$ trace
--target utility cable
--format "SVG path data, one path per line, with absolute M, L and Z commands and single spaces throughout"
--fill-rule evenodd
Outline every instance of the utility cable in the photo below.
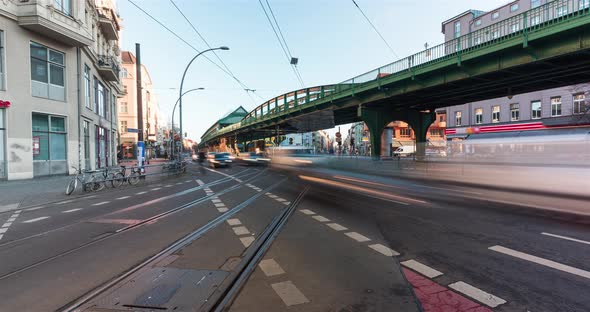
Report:
M 353 3 L 361 13 L 373 29 L 378 35 L 389 49 L 396 59 L 400 59 L 399 58 L 390 45 L 385 39 L 375 26 L 371 21 L 360 7 L 355 0 L 352 0 Z

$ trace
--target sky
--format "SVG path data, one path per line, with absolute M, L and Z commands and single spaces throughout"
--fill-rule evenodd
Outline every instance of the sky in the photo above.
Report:
M 299 59 L 299 71 L 306 87 L 341 82 L 424 49 L 425 42 L 430 46 L 442 43 L 441 22 L 469 9 L 488 11 L 511 1 L 502 0 L 355 0 L 393 49 L 393 53 L 374 31 L 351 0 L 260 0 L 265 4 L 269 1 L 292 55 Z M 246 92 L 236 80 L 206 59 L 205 55 L 224 69 L 218 58 L 211 52 L 201 55 L 189 68 L 184 84 L 184 90 L 202 87 L 206 90 L 191 92 L 183 97 L 183 127 L 189 138 L 200 140 L 201 135 L 217 120 L 240 106 L 249 111 L 268 100 L 301 87 L 287 60 L 258 0 L 173 0 L 211 47 L 228 46 L 230 51 L 216 51 L 218 55 L 236 77 L 248 88 L 256 90 L 255 94 Z M 198 52 L 162 27 L 133 5 L 132 1 L 154 17 L 199 51 L 206 50 L 207 46 L 169 0 L 117 0 L 122 23 L 121 45 L 123 50 L 135 51 L 135 44 L 140 42 L 142 62 L 150 73 L 159 102 L 160 114 L 165 125 L 169 123 L 173 106 L 178 98 L 181 78 L 186 65 Z M 178 111 L 175 120 L 178 125 Z

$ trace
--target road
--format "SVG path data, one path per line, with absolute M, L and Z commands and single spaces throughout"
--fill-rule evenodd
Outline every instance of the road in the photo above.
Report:
M 107 311 L 208 310 L 227 302 L 225 309 L 232 311 L 421 311 L 560 311 L 590 311 L 590 236 L 588 219 L 581 217 L 564 218 L 530 206 L 581 207 L 590 204 L 580 199 L 569 199 L 395 178 L 379 177 L 327 169 L 274 170 L 269 168 L 236 166 L 199 173 L 195 165 L 190 165 L 188 173 L 155 183 L 99 192 L 89 196 L 0 213 L 0 224 L 4 224 L 0 247 L 0 311 L 54 311 L 76 306 L 81 311 Z M 280 216 L 285 216 L 285 224 L 280 224 Z

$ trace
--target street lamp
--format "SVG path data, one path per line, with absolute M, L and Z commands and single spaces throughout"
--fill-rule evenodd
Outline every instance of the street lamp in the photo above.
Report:
M 187 72 L 190 66 L 196 58 L 197 58 L 202 54 L 210 51 L 219 50 L 229 50 L 229 48 L 225 46 L 220 46 L 222 47 L 208 49 L 203 51 L 199 53 L 194 57 L 193 57 L 187 65 L 184 71 L 181 82 L 180 86 L 179 95 L 179 102 L 180 134 L 180 141 L 183 142 L 183 133 L 182 110 L 182 106 L 183 88 L 184 80 Z
M 182 97 L 183 96 L 191 92 L 203 90 L 206 88 L 198 87 L 200 88 L 196 88 L 185 91 L 187 92 L 182 93 L 181 97 L 178 98 L 173 108 L 172 116 L 171 121 L 171 131 L 174 131 L 174 120 L 175 110 L 179 102 Z M 172 138 L 172 142 L 174 142 L 173 137 Z M 172 149 L 173 152 L 176 149 Z M 181 143 L 182 145 L 182 142 Z

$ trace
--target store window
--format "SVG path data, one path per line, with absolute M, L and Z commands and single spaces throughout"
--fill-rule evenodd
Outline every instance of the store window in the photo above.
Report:
M 108 147 L 109 145 L 109 131 L 103 127 L 95 126 L 96 136 L 96 168 L 102 168 L 107 166 L 109 159 Z
M 65 54 L 36 43 L 31 42 L 30 46 L 31 68 L 32 94 L 33 96 L 46 98 L 61 101 L 65 101 Z
M 32 118 L 33 155 L 33 160 L 66 160 L 66 125 L 64 117 L 33 113 Z

